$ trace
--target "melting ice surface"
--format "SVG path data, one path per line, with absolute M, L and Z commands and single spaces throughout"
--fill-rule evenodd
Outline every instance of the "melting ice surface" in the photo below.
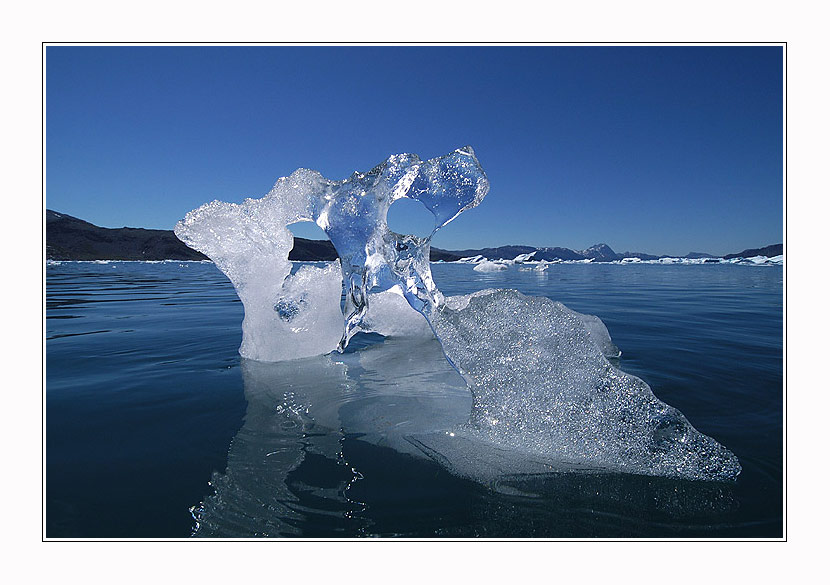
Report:
M 189 213 L 174 230 L 186 244 L 207 254 L 232 281 L 245 307 L 241 356 L 259 361 L 283 361 L 343 350 L 357 331 L 372 331 L 386 336 L 435 335 L 451 365 L 461 374 L 473 396 L 470 419 L 452 428 L 406 437 L 410 443 L 457 474 L 484 481 L 499 473 L 537 473 L 540 469 L 607 470 L 708 480 L 733 480 L 741 470 L 736 457 L 717 442 L 695 430 L 680 412 L 657 399 L 645 382 L 616 368 L 608 359 L 620 355 L 599 318 L 575 312 L 547 298 L 527 297 L 513 290 L 486 290 L 466 296 L 444 297 L 433 282 L 428 260 L 431 237 L 460 213 L 480 204 L 490 185 L 471 147 L 466 147 L 426 162 L 411 154 L 393 155 L 370 171 L 331 182 L 316 171 L 301 169 L 278 181 L 265 197 L 237 204 L 214 201 Z M 292 276 L 288 255 L 294 240 L 287 226 L 298 221 L 315 221 L 331 239 L 341 260 L 322 268 L 304 266 Z M 404 197 L 419 201 L 435 216 L 434 230 L 425 238 L 391 232 L 385 219 L 391 204 Z M 346 293 L 342 314 L 339 301 L 344 286 Z

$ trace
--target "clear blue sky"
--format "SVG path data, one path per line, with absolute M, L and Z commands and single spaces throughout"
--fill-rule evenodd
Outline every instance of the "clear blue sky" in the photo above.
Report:
M 436 235 L 435 246 L 452 249 L 518 244 L 582 249 L 602 241 L 617 251 L 680 254 L 695 251 L 722 254 L 783 241 L 782 49 L 778 47 L 626 47 L 46 47 L 46 207 L 108 227 L 132 226 L 170 229 L 186 212 L 212 199 L 235 201 L 264 195 L 278 178 L 300 167 L 314 168 L 330 179 L 343 179 L 355 170 L 367 170 L 393 153 L 410 152 L 429 158 L 472 144 L 491 182 L 491 191 L 480 207 L 466 212 Z M 316 228 L 294 233 L 318 238 Z

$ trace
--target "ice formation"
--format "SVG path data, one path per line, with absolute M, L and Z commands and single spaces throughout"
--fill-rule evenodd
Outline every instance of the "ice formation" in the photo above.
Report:
M 620 355 L 600 319 L 579 314 L 547 298 L 526 297 L 514 290 L 487 290 L 460 297 L 445 297 L 434 284 L 429 265 L 430 242 L 435 233 L 460 213 L 481 203 L 490 185 L 471 147 L 466 147 L 426 162 L 411 154 L 393 155 L 370 171 L 332 182 L 315 171 L 301 169 L 279 181 L 265 197 L 238 205 L 214 202 L 189 213 L 176 227 L 176 233 L 185 243 L 209 255 L 233 282 L 245 307 L 242 356 L 273 361 L 343 350 L 357 331 L 374 331 L 387 335 L 414 335 L 435 334 L 449 362 L 463 377 L 474 396 L 470 421 L 447 435 L 479 441 L 551 461 L 590 465 L 645 474 L 721 480 L 732 479 L 741 471 L 736 457 L 712 439 L 696 431 L 678 411 L 656 399 L 646 383 L 617 369 L 606 358 Z M 341 282 L 336 263 L 324 268 L 304 267 L 291 277 L 288 256 L 293 241 L 287 225 L 300 221 L 314 221 L 327 233 L 339 255 L 345 297 L 343 315 L 339 314 Z M 422 202 L 435 218 L 434 230 L 424 238 L 393 233 L 385 221 L 391 203 L 404 197 Z M 475 270 L 497 269 L 503 265 L 482 261 Z
M 479 272 L 494 272 L 504 270 L 508 268 L 507 264 L 498 262 L 489 261 L 485 261 L 477 264 L 476 265 L 473 270 Z
M 412 310 L 408 304 L 400 288 L 396 286 L 385 292 L 370 294 L 367 313 L 362 320 L 361 329 L 366 332 L 373 332 L 388 337 L 433 337 L 433 332 L 428 322 L 417 312 Z
M 265 361 L 293 359 L 327 353 L 336 347 L 342 335 L 342 314 L 339 307 L 342 287 L 341 271 L 335 263 L 323 268 L 304 266 L 294 275 L 290 274 L 292 265 L 287 256 L 293 245 L 293 236 L 287 226 L 308 217 L 308 201 L 301 196 L 304 190 L 323 183 L 322 177 L 313 171 L 299 170 L 287 178 L 280 179 L 269 194 L 260 200 L 247 199 L 241 204 L 214 201 L 191 212 L 175 226 L 175 234 L 189 246 L 206 254 L 231 281 L 244 306 L 243 337 L 240 353 L 243 357 Z
M 516 291 L 501 289 L 448 298 L 442 309 L 434 313 L 432 324 L 445 352 L 467 382 L 473 394 L 474 405 L 471 421 L 460 430 L 466 435 L 485 439 L 497 444 L 566 462 L 580 462 L 640 473 L 714 479 L 731 479 L 741 470 L 736 458 L 722 446 L 694 429 L 679 411 L 659 401 L 645 382 L 614 367 L 603 354 L 604 337 L 598 330 L 590 331 L 583 316 L 545 297 L 528 297 Z
M 442 298 L 433 281 L 429 267 L 429 243 L 433 234 L 466 209 L 479 205 L 490 186 L 470 146 L 424 162 L 416 154 L 393 155 L 366 173 L 355 172 L 348 180 L 330 181 L 314 170 L 299 169 L 288 177 L 281 178 L 262 200 L 248 199 L 240 205 L 214 201 L 191 212 L 175 226 L 175 234 L 187 244 L 209 256 L 234 284 L 245 307 L 241 355 L 254 359 L 289 359 L 331 351 L 332 323 L 330 308 L 339 304 L 330 302 L 336 284 L 332 269 L 311 269 L 304 278 L 326 292 L 292 286 L 299 274 L 289 278 L 291 264 L 287 259 L 294 240 L 287 226 L 300 221 L 314 221 L 325 231 L 339 254 L 345 291 L 345 327 L 336 348 L 343 350 L 353 334 L 359 331 L 368 307 L 368 299 L 371 289 L 385 291 L 397 285 L 411 306 L 426 316 Z M 433 233 L 424 238 L 393 233 L 385 221 L 391 203 L 403 197 L 419 201 L 435 216 Z M 300 343 L 304 351 L 295 351 L 294 344 Z

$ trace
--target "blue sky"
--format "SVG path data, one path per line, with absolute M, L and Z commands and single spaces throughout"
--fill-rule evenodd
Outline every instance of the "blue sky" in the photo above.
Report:
M 582 249 L 602 241 L 619 251 L 677 254 L 698 251 L 722 254 L 783 241 L 782 47 L 91 47 L 46 47 L 46 207 L 108 227 L 130 226 L 170 229 L 188 211 L 212 199 L 235 201 L 264 195 L 275 181 L 299 167 L 315 168 L 331 179 L 343 179 L 355 170 L 367 170 L 393 153 L 410 152 L 429 158 L 472 144 L 491 182 L 491 192 L 479 207 L 466 212 L 436 235 L 434 246 L 452 249 L 518 244 Z M 323 237 L 313 226 L 294 232 L 304 237 Z

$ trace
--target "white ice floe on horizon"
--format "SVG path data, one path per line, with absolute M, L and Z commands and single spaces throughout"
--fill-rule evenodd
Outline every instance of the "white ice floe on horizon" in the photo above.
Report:
M 520 262 L 508 259 L 490 259 L 481 255 L 443 263 L 452 264 L 468 264 L 497 263 L 507 266 L 518 264 L 529 266 L 546 266 L 552 264 L 593 264 L 598 266 L 607 265 L 627 265 L 631 264 L 670 265 L 734 264 L 739 265 L 765 266 L 780 265 L 784 264 L 784 256 L 780 255 L 773 257 L 759 256 L 748 258 L 734 258 L 726 259 L 719 257 L 688 258 L 680 257 L 662 257 L 654 259 L 645 259 L 637 257 L 626 257 L 618 260 L 600 261 L 592 258 L 565 260 L 557 258 L 548 261 L 531 259 Z
M 475 255 L 477 256 L 459 258 L 459 260 L 453 261 L 453 263 L 470 264 L 474 264 L 488 260 L 482 255 Z
M 69 260 L 63 259 L 59 260 L 53 259 L 47 259 L 45 263 L 49 265 L 72 264 L 161 264 L 215 264 L 212 260 L 208 259 L 204 260 L 180 260 L 176 259 L 154 260 L 129 260 L 111 259 L 89 260 Z
M 548 269 L 550 263 L 545 261 L 529 261 L 522 263 L 523 265 L 519 267 L 519 270 L 524 272 L 529 271 L 538 272 L 542 272 Z
M 746 264 L 760 266 L 780 265 L 784 263 L 783 255 L 773 257 L 761 256 L 757 256 L 739 259 L 738 264 Z
M 476 264 L 473 270 L 479 272 L 495 272 L 504 270 L 508 269 L 508 264 L 504 262 L 497 262 L 486 260 L 482 262 L 477 264 Z
M 529 253 L 517 255 L 512 261 L 514 263 L 522 263 L 530 261 L 534 257 L 537 252 L 535 250 Z

